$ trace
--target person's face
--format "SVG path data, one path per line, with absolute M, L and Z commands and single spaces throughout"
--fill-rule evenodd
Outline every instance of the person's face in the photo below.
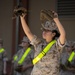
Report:
M 45 30 L 44 28 L 42 35 L 43 39 L 47 40 L 51 39 L 50 40 L 53 38 L 53 34 L 52 31 L 48 30 Z
M 29 43 L 24 41 L 22 41 L 22 47 L 28 47 L 29 45 Z

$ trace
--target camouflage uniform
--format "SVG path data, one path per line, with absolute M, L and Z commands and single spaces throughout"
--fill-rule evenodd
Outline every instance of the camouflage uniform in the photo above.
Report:
M 23 63 L 22 64 L 23 66 L 27 66 L 29 63 L 29 65 L 32 64 L 32 60 L 34 57 L 34 53 L 33 46 L 30 46 L 31 50 L 30 51 L 26 57 Z M 26 51 L 25 47 L 21 48 L 14 56 L 16 56 L 17 54 L 18 58 L 16 61 L 13 61 L 14 65 L 14 69 L 18 66 L 19 66 L 18 62 Z M 14 70 L 14 75 L 30 75 L 31 71 L 32 71 L 32 67 L 30 68 L 29 68 L 25 71 L 20 73 L 15 71 Z M 26 42 L 30 42 L 29 41 L 27 37 L 23 37 L 23 40 L 22 41 Z M 22 44 L 19 45 L 22 46 Z
M 65 47 L 61 55 L 61 59 L 60 60 L 62 65 L 66 65 L 66 64 L 71 52 L 72 52 L 72 49 L 71 48 L 73 44 L 73 41 L 68 41 L 66 46 Z M 64 68 L 63 70 L 61 67 L 60 71 L 60 75 L 75 75 L 75 72 L 68 70 Z M 74 57 L 71 63 L 73 65 L 75 65 L 75 57 Z M 68 47 L 67 49 L 66 47 L 67 45 Z
M 5 50 L 4 51 L 3 53 L 0 53 L 0 75 L 4 74 L 3 73 L 4 67 L 4 61 L 7 61 L 7 58 Z
M 0 39 L 0 75 L 5 74 L 6 74 L 6 67 L 7 55 L 5 49 L 3 47 L 3 41 L 4 40 Z
M 57 40 L 57 41 L 51 48 L 43 58 L 36 64 L 35 64 L 32 72 L 31 75 L 59 75 L 59 65 L 60 61 L 59 63 L 60 57 L 60 55 L 62 51 L 63 46 L 60 44 L 59 40 Z M 35 35 L 34 38 L 31 42 L 32 46 L 33 44 L 35 48 L 35 53 L 34 58 L 40 53 L 47 44 L 45 41 L 40 41 L 40 39 L 38 39 Z M 40 42 L 40 43 L 39 44 L 39 42 Z
M 21 65 L 25 66 L 32 63 L 32 61 L 31 61 L 33 58 L 34 57 L 33 54 L 34 53 L 32 49 L 25 59 L 24 63 Z M 14 70 L 18 65 L 18 60 L 22 57 L 23 53 L 24 55 L 25 49 L 22 49 L 18 51 L 16 55 L 18 56 L 18 59 L 17 59 L 15 63 L 14 61 Z M 19 73 L 16 72 L 16 70 L 14 75 L 16 75 L 16 73 L 20 75 L 30 75 L 30 74 L 32 70 L 32 68 L 27 69 L 25 72 Z

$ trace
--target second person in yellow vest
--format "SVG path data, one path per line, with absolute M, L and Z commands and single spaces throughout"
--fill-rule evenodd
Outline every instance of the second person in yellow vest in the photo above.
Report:
M 31 72 L 33 68 L 32 60 L 34 56 L 34 51 L 32 46 L 31 46 L 29 41 L 27 37 L 25 36 L 24 35 L 22 42 L 19 46 L 23 47 L 19 50 L 18 51 L 14 56 L 13 58 L 14 70 L 14 74 L 12 75 L 30 75 Z
M 3 46 L 3 41 L 4 40 L 0 39 L 0 75 L 6 75 L 7 73 L 7 64 L 8 58 L 7 57 L 7 53 L 4 47 Z

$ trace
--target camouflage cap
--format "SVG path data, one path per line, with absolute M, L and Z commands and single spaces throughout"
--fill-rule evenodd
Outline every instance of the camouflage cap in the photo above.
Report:
M 22 42 L 29 42 L 29 40 L 25 35 L 22 40 Z
M 42 23 L 41 22 L 42 28 L 43 28 L 47 30 L 52 30 L 50 31 L 57 30 L 58 32 L 58 29 L 55 22 L 51 20 L 52 21 L 46 20 Z
M 22 47 L 23 47 L 23 41 L 24 42 L 29 43 L 30 42 L 28 38 L 25 36 L 24 36 L 21 42 L 22 42 L 22 43 L 18 45 Z
M 43 28 L 47 30 L 52 30 L 50 31 L 54 30 L 58 30 L 58 28 L 56 24 L 53 19 L 54 18 L 55 18 L 54 14 L 51 10 L 47 10 L 43 9 L 45 10 L 41 10 L 40 15 L 40 19 L 42 27 Z

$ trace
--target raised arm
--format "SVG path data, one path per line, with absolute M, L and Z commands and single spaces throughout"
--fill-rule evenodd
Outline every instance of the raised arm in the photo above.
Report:
M 27 11 L 24 7 L 20 7 L 16 6 L 13 12 L 14 16 L 13 18 L 12 16 L 13 19 L 17 17 L 18 16 L 20 16 L 20 20 L 21 20 L 22 27 L 25 33 L 31 42 L 31 40 L 32 40 L 34 36 L 31 32 L 25 20 L 25 17 L 27 13 Z
M 29 39 L 31 41 L 34 37 L 34 36 L 31 32 L 28 26 L 24 17 L 26 16 L 24 15 L 22 16 L 20 16 L 22 27 L 25 33 Z
M 65 42 L 65 40 L 66 34 L 64 29 L 58 18 L 59 17 L 57 17 L 53 19 L 55 22 L 57 26 L 60 33 L 60 35 L 59 39 L 61 44 L 64 44 Z

